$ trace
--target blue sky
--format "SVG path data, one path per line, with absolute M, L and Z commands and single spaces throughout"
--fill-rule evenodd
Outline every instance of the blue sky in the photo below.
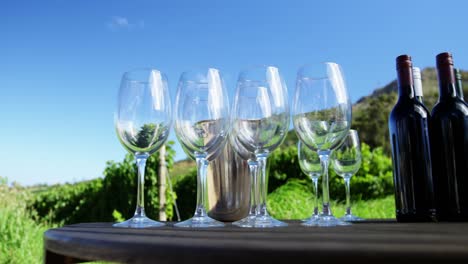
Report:
M 468 1 L 458 1 L 296 1 L 211 0 L 193 1 L 73 1 L 69 0 L 41 1 L 6 0 L 0 4 L 0 176 L 26 185 L 42 183 L 72 182 L 101 176 L 107 160 L 120 161 L 126 153 L 116 138 L 113 125 L 113 113 L 121 74 L 128 69 L 145 66 L 154 67 L 167 74 L 173 98 L 180 73 L 184 70 L 200 66 L 218 67 L 222 70 L 232 95 L 239 70 L 253 64 L 272 64 L 278 66 L 287 82 L 290 95 L 294 92 L 295 75 L 298 67 L 306 63 L 328 60 L 340 63 L 344 70 L 353 102 L 395 78 L 394 57 L 404 53 L 412 55 L 414 63 L 421 67 L 434 66 L 436 54 L 443 51 L 453 51 L 456 67 L 468 70 Z M 178 160 L 186 157 L 180 148 L 176 146 Z M 174 131 L 169 138 L 175 140 Z

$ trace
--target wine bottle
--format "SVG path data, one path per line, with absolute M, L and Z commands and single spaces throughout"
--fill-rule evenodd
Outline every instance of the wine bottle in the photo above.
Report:
M 445 52 L 440 54 L 436 57 L 439 88 L 439 99 L 432 111 L 431 124 L 431 140 L 434 180 L 435 184 L 436 204 L 439 220 L 444 221 L 451 221 L 468 220 L 468 105 L 457 96 L 456 87 L 456 81 L 453 66 L 453 59 L 450 53 Z
M 460 99 L 464 101 L 463 85 L 462 82 L 461 71 L 458 69 L 453 70 L 455 71 L 456 85 L 457 95 Z
M 419 68 L 417 67 L 413 67 L 413 80 L 414 84 L 413 84 L 415 96 L 415 99 L 419 101 L 421 103 L 423 103 L 423 95 L 422 86 L 421 73 Z
M 407 55 L 402 55 L 396 58 L 396 64 L 398 80 L 398 89 L 399 97 L 397 102 L 390 114 L 389 121 L 389 128 L 392 151 L 396 212 L 397 221 L 402 222 L 423 222 L 436 220 L 430 149 L 430 142 L 428 129 L 429 123 L 429 114 L 425 107 L 418 101 L 414 97 L 412 66 L 411 57 Z

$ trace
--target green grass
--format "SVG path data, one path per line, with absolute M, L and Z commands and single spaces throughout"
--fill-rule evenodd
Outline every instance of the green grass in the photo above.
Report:
M 269 213 L 274 217 L 280 219 L 303 219 L 310 216 L 313 210 L 313 200 L 310 191 L 307 186 L 303 181 L 297 180 L 292 180 L 294 181 L 289 181 L 284 185 L 278 188 L 272 193 L 268 195 L 268 201 L 267 199 Z
M 31 213 L 26 210 L 26 203 L 30 194 L 27 190 L 17 187 L 9 187 L 4 183 L 0 182 L 0 263 L 41 263 L 43 252 L 43 232 L 49 228 L 46 224 L 38 223 L 32 219 Z
M 0 208 L 0 263 L 42 263 L 43 247 L 43 232 L 47 230 L 46 226 L 37 224 L 30 218 L 21 212 L 18 212 L 10 208 Z
M 395 218 L 395 203 L 394 196 L 392 195 L 382 198 L 373 200 L 363 201 L 357 201 L 352 204 L 352 211 L 354 215 L 364 218 L 368 219 L 377 218 Z M 340 216 L 344 215 L 345 211 L 345 205 L 341 203 L 337 204 L 335 203 L 332 208 L 336 216 Z
M 292 180 L 277 189 L 268 196 L 268 206 L 270 214 L 276 218 L 281 219 L 304 219 L 311 216 L 313 209 L 313 198 L 309 186 L 302 181 L 298 180 Z M 366 219 L 375 218 L 395 218 L 395 213 L 394 196 L 388 196 L 386 197 L 373 200 L 361 201 L 353 201 L 352 208 L 353 214 Z M 331 201 L 331 207 L 334 215 L 338 217 L 344 215 L 345 209 L 345 205 L 341 202 Z
M 55 224 L 41 223 L 34 220 L 34 213 L 27 210 L 26 205 L 29 198 L 33 195 L 30 189 L 23 188 L 18 186 L 8 187 L 4 178 L 0 178 L 0 263 L 3 264 L 43 263 L 43 234 L 47 229 L 58 226 Z M 97 264 L 110 263 L 112 262 L 86 262 L 92 264 Z

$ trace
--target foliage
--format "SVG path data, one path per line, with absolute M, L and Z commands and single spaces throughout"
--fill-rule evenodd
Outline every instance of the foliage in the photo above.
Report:
M 393 176 L 392 163 L 391 159 L 383 153 L 383 149 L 380 147 L 371 150 L 367 144 L 363 143 L 361 146 L 362 156 L 362 161 L 360 169 L 351 179 L 352 198 L 364 200 L 382 197 L 393 194 Z M 335 173 L 333 169 L 330 169 L 330 191 L 334 199 L 345 200 L 344 184 L 343 180 Z
M 351 182 L 353 197 L 363 199 L 372 199 L 385 196 L 393 193 L 392 164 L 390 158 L 385 155 L 382 148 L 376 148 L 372 150 L 366 143 L 361 144 L 362 165 L 356 175 L 352 177 Z M 273 153 L 269 159 L 270 164 L 269 193 L 286 183 L 289 179 L 295 179 L 293 178 L 310 181 L 301 170 L 299 166 L 296 146 L 293 145 Z M 344 200 L 345 197 L 342 177 L 338 177 L 331 166 L 329 170 L 330 184 L 330 191 L 332 199 Z
M 79 222 L 83 219 L 84 220 L 95 218 L 98 211 L 93 210 L 98 192 L 102 187 L 102 180 L 100 179 L 90 181 L 86 181 L 74 184 L 66 184 L 53 186 L 36 194 L 29 207 L 37 212 L 37 216 L 41 219 L 50 222 L 62 224 Z
M 297 147 L 296 145 L 292 145 L 283 149 L 279 149 L 273 152 L 268 159 L 268 167 L 269 174 L 268 191 L 269 193 L 273 191 L 280 186 L 286 183 L 287 179 L 292 178 L 304 179 L 308 179 L 306 175 L 303 174 L 300 168 L 298 160 Z
M 178 177 L 179 180 L 174 184 L 174 190 L 177 195 L 177 203 L 179 210 L 181 219 L 186 219 L 190 218 L 195 210 L 196 202 L 197 178 L 197 173 L 196 168 L 192 168 L 187 174 Z
M 134 212 L 136 199 L 137 169 L 132 155 L 128 154 L 122 162 L 108 162 L 104 173 L 104 179 L 97 179 L 89 181 L 72 184 L 66 184 L 54 186 L 38 192 L 35 196 L 35 199 L 31 202 L 30 207 L 38 212 L 39 217 L 55 223 L 67 224 L 81 222 L 106 221 L 115 221 L 120 216 L 124 218 L 130 217 Z M 157 179 L 158 179 L 159 157 L 158 152 L 148 158 L 147 162 L 145 180 L 145 205 L 146 213 L 150 218 L 158 219 L 159 215 L 158 213 L 159 203 Z M 174 150 L 170 146 L 174 143 L 170 141 L 166 148 L 166 163 L 170 169 L 173 165 L 173 158 L 175 154 Z M 167 203 L 175 201 L 175 194 L 167 190 Z M 168 218 L 171 219 L 173 215 L 173 210 L 172 206 L 167 206 L 166 211 Z
M 28 190 L 16 185 L 8 186 L 5 178 L 0 177 L 0 263 L 38 263 L 42 262 L 43 243 L 42 240 L 43 233 L 47 228 L 46 224 L 36 222 L 32 219 L 34 212 L 28 211 L 26 208 L 27 201 L 31 198 L 31 194 Z
M 166 203 L 165 211 L 167 219 L 170 220 L 174 220 L 175 218 L 174 206 L 176 202 L 177 198 L 177 194 L 174 189 L 169 188 L 169 187 L 171 183 L 167 183 L 167 187 L 165 191 Z
M 311 185 L 304 180 L 292 179 L 285 184 L 277 189 L 268 196 L 268 206 L 270 214 L 274 217 L 280 219 L 304 219 L 311 216 L 313 209 L 313 196 L 311 190 Z M 358 216 L 365 218 L 395 218 L 395 207 L 393 194 L 382 198 L 367 200 L 358 200 L 352 203 L 352 207 L 353 213 Z M 335 216 L 339 217 L 344 215 L 345 209 L 344 203 L 333 201 L 331 203 L 331 207 Z
M 275 200 L 282 200 L 283 201 L 279 207 L 272 210 L 283 210 L 285 213 L 289 207 L 290 211 L 282 216 L 286 217 L 289 215 L 297 215 L 301 212 L 308 211 L 307 207 L 299 208 L 293 206 L 297 203 L 301 203 L 306 204 L 301 197 L 310 197 L 310 195 L 304 195 L 305 190 L 310 190 L 311 181 L 300 169 L 298 161 L 297 148 L 294 144 L 276 151 L 272 154 L 268 160 L 269 172 L 268 192 L 272 194 Z M 361 146 L 362 164 L 357 174 L 351 178 L 352 198 L 356 200 L 365 200 L 378 198 L 393 194 L 393 189 L 392 168 L 391 159 L 384 154 L 382 148 L 378 148 L 371 150 L 367 144 L 363 143 Z M 177 201 L 182 219 L 190 218 L 195 208 L 196 190 L 196 171 L 193 167 L 190 172 L 183 176 L 179 176 L 179 179 L 175 185 L 174 190 L 177 194 Z M 345 195 L 343 179 L 336 174 L 331 167 L 329 171 L 330 179 L 330 188 L 331 198 L 340 201 L 345 200 Z M 300 182 L 301 188 L 297 189 L 299 194 L 291 197 L 284 196 L 283 193 L 293 187 L 296 188 Z

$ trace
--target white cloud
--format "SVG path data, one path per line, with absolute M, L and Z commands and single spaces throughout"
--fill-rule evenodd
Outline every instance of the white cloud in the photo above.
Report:
M 113 17 L 112 17 L 111 21 L 107 23 L 107 27 L 111 30 L 113 31 L 126 30 L 134 30 L 143 29 L 145 24 L 143 20 L 134 21 L 130 21 L 125 17 L 115 16 Z

